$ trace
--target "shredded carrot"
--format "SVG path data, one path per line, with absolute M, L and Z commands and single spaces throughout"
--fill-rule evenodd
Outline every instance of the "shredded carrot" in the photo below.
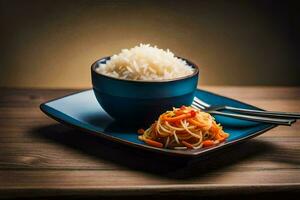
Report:
M 215 138 L 218 140 L 223 138 L 225 137 L 220 134 L 222 133 L 216 133 Z
M 225 141 L 226 139 L 226 137 L 224 137 L 217 140 L 220 142 L 220 143 Z
M 205 124 L 202 124 L 193 119 L 187 119 L 187 121 L 196 126 L 201 127 L 205 126 Z
M 184 110 L 180 109 L 175 111 L 174 110 L 174 114 L 177 116 L 182 114 L 186 114 L 184 112 Z
M 220 131 L 220 133 L 219 131 L 216 137 L 219 141 L 220 142 L 221 142 L 225 141 L 228 137 L 230 135 L 224 132 Z
M 164 116 L 163 119 L 164 120 L 170 122 L 174 122 L 182 120 L 186 118 L 187 118 L 191 117 L 191 113 L 185 113 L 187 114 L 182 114 L 178 116 L 172 117 L 168 117 Z
M 173 111 L 176 117 L 177 116 L 178 116 L 182 114 L 187 114 L 185 112 L 186 106 L 181 106 L 180 108 Z
M 226 138 L 230 137 L 229 136 L 229 134 L 224 132 L 221 134 Z
M 161 143 L 150 139 L 144 138 L 143 141 L 149 145 L 154 147 L 161 148 L 163 147 L 163 144 Z
M 206 140 L 204 141 L 203 142 L 203 147 L 209 147 L 214 145 L 215 144 L 213 140 Z
M 214 132 L 217 132 L 219 129 L 218 124 L 217 126 L 216 122 L 213 122 L 212 126 L 211 126 L 210 130 Z
M 175 123 L 174 121 L 175 126 L 179 127 L 181 125 L 180 121 L 176 121 Z
M 192 149 L 193 149 L 193 145 L 185 141 L 181 141 L 181 143 L 187 147 L 187 148 Z
M 138 131 L 136 131 L 140 134 L 144 134 L 145 130 L 143 129 L 138 129 Z

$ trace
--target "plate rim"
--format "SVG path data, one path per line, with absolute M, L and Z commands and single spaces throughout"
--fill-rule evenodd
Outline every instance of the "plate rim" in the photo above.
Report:
M 258 136 L 273 128 L 277 127 L 277 125 L 269 124 L 264 128 L 241 138 L 229 142 L 225 142 L 210 148 L 203 149 L 200 151 L 190 151 L 176 150 L 160 148 L 153 147 L 145 144 L 139 144 L 112 136 L 109 136 L 103 132 L 99 131 L 94 131 L 72 123 L 55 116 L 46 110 L 47 104 L 51 102 L 81 93 L 93 90 L 91 87 L 90 89 L 80 90 L 82 91 L 73 92 L 64 96 L 55 98 L 47 101 L 39 105 L 40 110 L 49 117 L 59 122 L 60 123 L 87 133 L 110 141 L 119 143 L 124 145 L 158 153 L 162 153 L 166 155 L 172 156 L 183 157 L 198 157 L 202 155 L 214 152 L 245 141 Z M 206 90 L 198 89 L 197 87 L 196 91 L 203 91 L 212 95 L 217 96 L 231 100 L 249 106 L 258 110 L 264 110 L 262 109 L 247 103 L 228 97 L 221 95 Z M 56 110 L 66 116 L 66 114 Z M 52 109 L 54 108 L 47 106 Z

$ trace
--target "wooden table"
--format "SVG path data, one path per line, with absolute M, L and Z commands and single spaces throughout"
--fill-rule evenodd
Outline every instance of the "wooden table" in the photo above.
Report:
M 0 94 L 0 198 L 17 197 L 49 197 L 53 196 L 76 197 L 118 197 L 126 195 L 134 199 L 156 196 L 172 195 L 174 199 L 190 195 L 209 196 L 216 199 L 218 194 L 231 199 L 237 195 L 245 197 L 266 197 L 274 195 L 288 197 L 299 195 L 300 187 L 300 122 L 295 123 L 292 127 L 278 127 L 250 141 L 228 149 L 222 154 L 218 153 L 201 159 L 191 160 L 180 160 L 175 158 L 163 157 L 147 152 L 137 152 L 132 148 L 112 143 L 62 125 L 44 115 L 39 109 L 39 104 L 50 99 L 68 94 L 77 90 L 31 89 L 17 89 L 1 88 Z M 205 87 L 204 89 L 235 98 L 266 109 L 300 112 L 300 87 Z

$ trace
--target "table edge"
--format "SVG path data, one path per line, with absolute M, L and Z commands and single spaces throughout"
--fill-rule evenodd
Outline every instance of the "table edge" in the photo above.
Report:
M 232 195 L 233 194 L 253 194 L 266 193 L 270 192 L 274 193 L 278 192 L 283 193 L 300 193 L 300 183 L 289 183 L 281 184 L 244 184 L 238 185 L 222 184 L 224 185 L 216 184 L 203 184 L 199 185 L 187 184 L 165 185 L 134 186 L 118 186 L 72 187 L 40 187 L 42 188 L 34 187 L 14 187 L 0 188 L 0 198 L 17 197 L 34 197 L 67 196 L 87 196 L 91 197 L 96 196 L 128 196 L 161 195 L 161 196 L 168 195 L 202 196 Z

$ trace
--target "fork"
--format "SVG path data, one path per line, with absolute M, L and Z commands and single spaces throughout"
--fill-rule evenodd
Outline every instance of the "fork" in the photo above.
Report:
M 212 106 L 196 97 L 194 97 L 194 101 L 199 104 L 207 108 L 209 107 L 210 109 L 215 110 L 228 110 L 236 112 L 241 113 L 249 114 L 259 116 L 267 116 L 274 117 L 285 118 L 300 119 L 300 113 L 288 112 L 269 111 L 257 110 L 250 109 L 246 109 L 228 106 Z
M 255 110 L 246 109 L 242 109 L 228 106 L 212 106 L 196 97 L 195 96 L 193 103 L 192 102 L 192 107 L 200 109 L 211 114 L 213 114 L 225 116 L 230 117 L 247 120 L 259 122 L 269 123 L 274 124 L 281 125 L 285 125 L 289 126 L 296 121 L 297 116 L 296 112 L 291 114 L 296 114 L 294 119 L 290 117 L 284 116 L 278 116 L 277 114 L 276 118 L 268 117 L 266 115 L 262 116 L 256 116 L 262 114 L 262 112 L 250 113 Z M 218 110 L 227 110 L 244 113 L 245 114 L 232 113 L 222 112 Z M 268 116 L 272 116 L 274 115 L 268 114 Z M 285 117 L 283 118 L 277 118 L 279 117 Z M 246 112 L 246 111 L 250 111 L 250 112 Z

